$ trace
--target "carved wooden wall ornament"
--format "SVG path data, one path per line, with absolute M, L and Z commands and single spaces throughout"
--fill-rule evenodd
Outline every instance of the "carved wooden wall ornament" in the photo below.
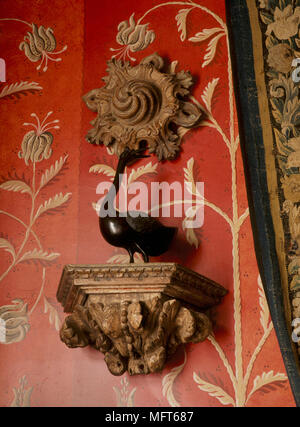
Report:
M 175 263 L 150 263 L 142 265 L 135 264 L 113 265 L 69 265 L 64 268 L 57 295 L 66 312 L 73 313 L 66 317 L 60 332 L 61 340 L 70 348 L 91 346 L 104 354 L 104 359 L 110 372 L 114 375 L 122 375 L 126 370 L 131 375 L 161 372 L 167 360 L 176 350 L 179 345 L 191 342 L 196 343 L 205 340 L 212 330 L 211 309 L 220 302 L 227 291 L 213 281 Z
M 159 160 L 169 160 L 174 159 L 180 149 L 181 137 L 178 132 L 179 127 L 191 128 L 198 124 L 202 114 L 195 104 L 185 101 L 184 98 L 189 94 L 189 90 L 193 83 L 191 75 L 188 71 L 172 72 L 163 72 L 164 61 L 157 53 L 143 59 L 139 65 L 131 66 L 129 62 L 124 62 L 114 59 L 108 61 L 108 75 L 103 78 L 105 86 L 97 89 L 93 89 L 83 97 L 86 104 L 91 110 L 97 113 L 97 117 L 90 123 L 94 126 L 87 134 L 87 140 L 91 143 L 99 145 L 111 146 L 116 154 L 120 155 L 126 147 L 138 149 L 141 141 L 146 141 L 150 152 L 156 154 Z
M 142 230 L 141 225 L 129 228 L 134 234 L 129 235 L 128 222 L 123 223 L 125 233 L 111 233 L 112 224 L 120 223 L 120 217 L 112 217 L 106 223 L 99 222 L 102 234 L 110 244 L 128 249 L 132 263 L 119 265 L 65 265 L 56 297 L 68 314 L 60 331 L 60 338 L 70 348 L 90 346 L 103 353 L 109 371 L 114 375 L 122 375 L 126 370 L 131 375 L 161 372 L 170 356 L 174 353 L 179 345 L 191 342 L 196 343 L 205 340 L 212 331 L 211 311 L 222 299 L 227 292 L 221 285 L 175 263 L 148 263 L 148 255 L 155 256 L 160 254 L 151 247 L 157 245 L 158 222 L 153 227 L 153 219 L 148 218 L 147 226 L 143 223 L 143 239 L 136 240 Z M 92 122 L 93 126 L 86 138 L 93 144 L 110 146 L 119 157 L 117 172 L 112 186 L 117 187 L 118 178 L 129 160 L 145 157 L 145 141 L 150 153 L 155 153 L 159 160 L 173 160 L 180 149 L 181 136 L 179 131 L 181 127 L 189 128 L 195 126 L 200 120 L 202 113 L 196 105 L 185 100 L 192 83 L 190 72 L 163 72 L 164 61 L 159 55 L 155 54 L 143 59 L 137 67 L 114 59 L 108 62 L 108 75 L 103 78 L 105 86 L 91 91 L 83 97 L 89 108 L 98 114 Z M 160 226 L 159 233 L 162 240 L 169 241 L 175 234 L 176 228 Z M 133 264 L 134 251 L 142 252 L 145 264 Z

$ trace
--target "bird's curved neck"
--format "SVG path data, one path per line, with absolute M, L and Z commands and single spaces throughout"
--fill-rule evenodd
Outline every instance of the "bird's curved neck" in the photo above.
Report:
M 122 180 L 122 176 L 125 170 L 126 164 L 120 160 L 119 160 L 114 178 L 113 182 L 109 190 L 102 203 L 100 210 L 100 212 L 107 212 L 109 208 L 109 206 L 111 210 L 114 205 L 115 199 L 118 193 Z M 118 212 L 114 208 L 113 210 L 114 216 L 118 216 Z M 100 217 L 102 216 L 101 214 Z

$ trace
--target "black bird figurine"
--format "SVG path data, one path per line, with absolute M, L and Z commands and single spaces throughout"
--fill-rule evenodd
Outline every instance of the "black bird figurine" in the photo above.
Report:
M 113 183 L 102 203 L 100 209 L 99 222 L 100 230 L 105 240 L 110 244 L 117 247 L 122 247 L 128 251 L 130 258 L 130 263 L 134 263 L 134 253 L 137 252 L 143 255 L 144 262 L 149 262 L 149 256 L 159 256 L 168 250 L 169 246 L 177 231 L 176 227 L 167 227 L 163 225 L 156 219 L 143 212 L 120 212 L 113 208 L 115 199 L 119 190 L 121 176 L 124 172 L 126 166 L 139 159 L 150 156 L 143 154 L 144 148 L 135 150 L 133 149 L 125 148 L 119 159 L 116 172 Z

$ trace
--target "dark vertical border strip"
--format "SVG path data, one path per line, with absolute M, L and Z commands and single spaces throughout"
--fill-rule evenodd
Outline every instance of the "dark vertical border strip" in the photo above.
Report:
M 247 5 L 245 0 L 227 0 L 226 5 L 227 19 L 230 41 L 234 80 L 235 94 L 238 116 L 239 128 L 250 214 L 257 260 L 269 307 L 271 316 L 297 407 L 300 406 L 300 376 L 286 322 L 280 276 L 279 264 L 276 254 L 275 236 L 274 232 L 268 191 L 263 137 L 259 111 L 258 98 L 254 66 L 252 36 Z

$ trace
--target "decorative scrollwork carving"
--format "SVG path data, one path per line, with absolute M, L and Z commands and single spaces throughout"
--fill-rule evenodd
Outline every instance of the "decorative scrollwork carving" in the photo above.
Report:
M 183 100 L 185 96 L 189 94 L 189 90 L 192 84 L 192 78 L 189 72 L 181 71 L 177 73 L 165 73 L 161 71 L 164 65 L 163 59 L 158 54 L 154 54 L 141 61 L 139 65 L 133 67 L 128 62 L 124 62 L 114 59 L 108 61 L 108 75 L 102 79 L 106 82 L 104 87 L 92 90 L 83 97 L 86 104 L 91 110 L 97 113 L 97 118 L 90 123 L 94 126 L 87 134 L 87 140 L 91 143 L 99 145 L 111 146 L 119 156 L 126 146 L 130 148 L 138 149 L 141 141 L 147 141 L 150 153 L 155 153 L 159 160 L 174 159 L 179 150 L 181 139 L 177 132 L 179 126 L 189 128 L 198 124 L 202 114 L 196 105 Z
M 64 268 L 56 298 L 62 303 L 65 311 L 71 314 L 66 317 L 60 332 L 61 340 L 70 348 L 91 346 L 104 354 L 104 359 L 110 372 L 115 375 L 121 375 L 127 370 L 130 375 L 160 372 L 180 344 L 203 342 L 211 332 L 215 306 L 220 303 L 227 292 L 223 287 L 211 280 L 187 268 L 175 263 L 151 263 L 142 265 L 136 264 L 68 265 Z
M 168 357 L 172 355 L 179 345 L 190 342 L 196 343 L 205 340 L 211 331 L 211 323 L 208 317 L 203 313 L 191 310 L 182 305 L 178 300 L 155 297 L 145 301 L 126 301 L 105 305 L 101 303 L 90 303 L 87 308 L 77 305 L 73 313 L 65 319 L 60 334 L 61 339 L 70 347 L 82 347 L 90 345 L 105 354 L 104 359 L 110 372 L 114 375 L 121 375 L 127 370 L 130 375 L 161 372 Z

